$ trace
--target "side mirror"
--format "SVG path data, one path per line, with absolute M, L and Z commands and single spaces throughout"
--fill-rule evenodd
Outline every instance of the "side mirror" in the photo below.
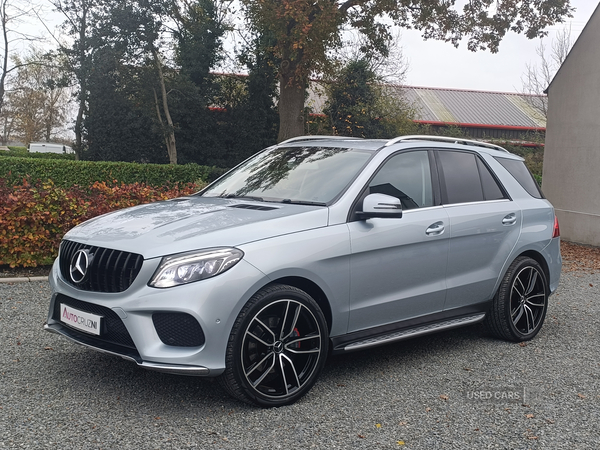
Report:
M 363 202 L 363 211 L 358 211 L 357 214 L 361 219 L 376 218 L 402 218 L 402 207 L 400 199 L 384 194 L 374 193 L 366 196 Z

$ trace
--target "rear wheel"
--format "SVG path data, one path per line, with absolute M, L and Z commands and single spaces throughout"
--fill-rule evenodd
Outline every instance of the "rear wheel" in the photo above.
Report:
M 323 367 L 326 359 L 328 346 L 328 333 L 325 319 L 318 305 L 308 294 L 294 287 L 283 285 L 275 285 L 259 291 L 247 304 L 240 313 L 232 329 L 226 353 L 226 369 L 220 380 L 228 392 L 238 399 L 264 406 L 279 406 L 293 403 L 307 392 L 312 387 Z
M 491 333 L 500 338 L 517 342 L 529 340 L 536 336 L 543 324 L 547 309 L 549 290 L 546 277 L 539 263 L 528 257 L 519 257 L 512 263 L 504 277 L 493 300 L 492 306 L 485 319 L 484 323 Z

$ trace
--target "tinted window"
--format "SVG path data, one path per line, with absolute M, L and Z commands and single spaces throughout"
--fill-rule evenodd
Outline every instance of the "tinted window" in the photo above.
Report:
M 537 183 L 525 165 L 523 161 L 504 158 L 496 157 L 495 159 L 513 176 L 530 195 L 536 198 L 544 198 L 539 188 Z
M 484 195 L 476 158 L 473 154 L 462 152 L 440 151 L 438 154 L 443 176 L 443 203 L 447 204 L 484 201 Z
M 429 159 L 427 151 L 416 151 L 396 155 L 387 161 L 373 179 L 369 185 L 370 193 L 380 193 L 389 195 L 400 199 L 404 210 L 424 207 L 433 206 L 433 194 Z
M 485 200 L 497 200 L 506 198 L 505 194 L 498 184 L 496 180 L 487 167 L 478 157 L 477 162 L 484 194 Z

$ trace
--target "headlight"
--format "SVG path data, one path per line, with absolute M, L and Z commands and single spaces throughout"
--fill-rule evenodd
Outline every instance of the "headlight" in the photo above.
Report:
M 197 251 L 177 254 L 164 257 L 161 262 L 150 281 L 148 286 L 159 288 L 166 288 L 189 283 L 201 280 L 215 276 L 228 270 L 241 260 L 244 254 L 240 250 L 233 248 L 215 248 L 201 251 Z

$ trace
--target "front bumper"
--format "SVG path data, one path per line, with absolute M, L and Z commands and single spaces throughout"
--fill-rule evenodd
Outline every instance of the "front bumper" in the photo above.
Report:
M 46 323 L 43 330 L 63 336 L 75 343 L 100 352 L 120 357 L 126 360 L 133 361 L 139 366 L 148 369 L 156 371 L 185 375 L 196 376 L 206 376 L 210 374 L 210 370 L 207 367 L 193 366 L 174 365 L 155 363 L 144 361 L 133 355 L 126 354 L 117 350 L 113 351 L 100 347 L 96 346 L 92 343 L 85 342 L 72 336 L 68 327 L 58 324 L 54 324 L 50 325 Z
M 120 293 L 105 293 L 82 291 L 63 281 L 56 262 L 49 277 L 52 295 L 48 317 L 44 329 L 89 348 L 105 353 L 115 355 L 134 362 L 141 367 L 157 371 L 196 376 L 217 376 L 225 370 L 225 354 L 231 329 L 239 312 L 251 295 L 268 282 L 264 274 L 243 260 L 230 270 L 215 277 L 190 284 L 164 289 L 152 288 L 146 285 L 161 259 L 145 260 L 141 271 L 129 289 Z M 201 345 L 193 346 L 170 345 L 164 342 L 153 321 L 153 315 L 159 313 L 171 313 L 182 314 L 198 322 L 204 337 Z M 103 331 L 99 337 L 71 327 L 61 321 L 57 303 L 65 302 L 84 312 L 94 313 L 103 317 Z M 106 338 L 112 334 L 120 339 Z

